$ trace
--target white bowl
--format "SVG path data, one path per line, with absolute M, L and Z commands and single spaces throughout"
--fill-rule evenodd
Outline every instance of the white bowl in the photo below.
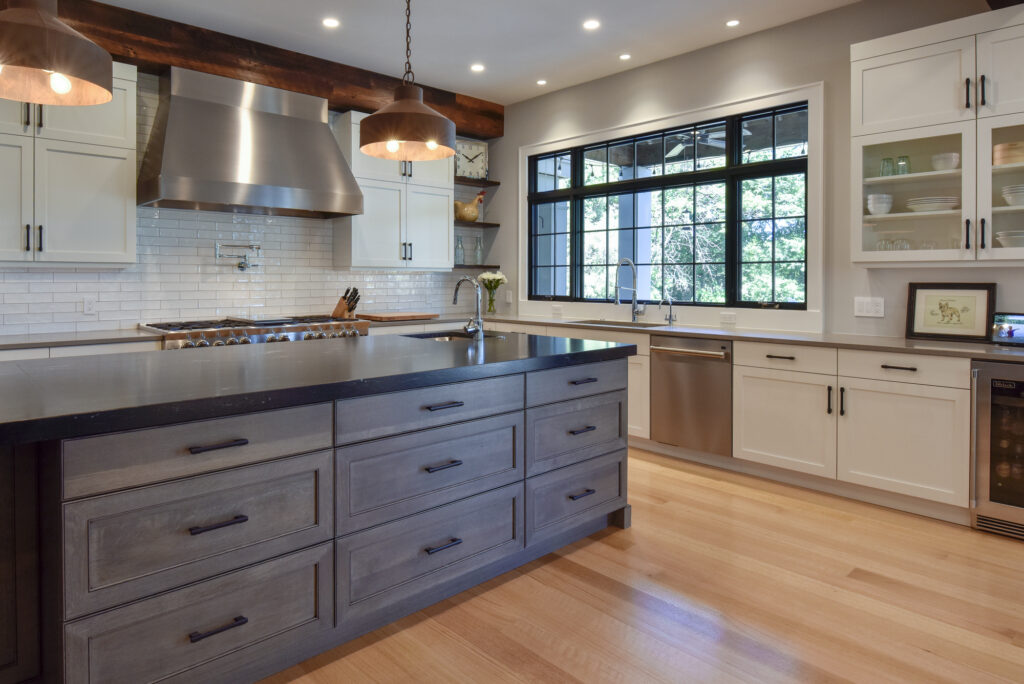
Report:
M 945 153 L 933 155 L 931 158 L 933 170 L 941 171 L 952 170 L 958 168 L 960 161 L 960 154 L 955 152 L 951 153 Z
M 1024 206 L 1024 193 L 1004 193 L 1003 197 L 1007 204 L 1011 206 Z
M 868 194 L 867 199 L 869 202 L 874 201 L 892 201 L 893 197 L 891 194 L 881 194 L 877 193 L 875 194 Z
M 997 236 L 996 240 L 1001 247 L 1008 248 L 1020 248 L 1024 247 L 1024 235 L 1019 236 Z
M 870 201 L 867 203 L 867 207 L 870 214 L 875 215 L 881 215 L 888 214 L 892 208 L 892 201 L 890 200 L 886 202 L 879 201 L 875 202 Z

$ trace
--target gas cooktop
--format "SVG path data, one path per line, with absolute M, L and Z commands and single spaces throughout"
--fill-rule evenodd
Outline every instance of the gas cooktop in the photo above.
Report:
M 164 349 L 198 348 L 220 346 L 342 338 L 368 334 L 369 322 L 357 320 L 336 318 L 328 315 L 309 315 L 304 316 L 250 319 L 232 317 L 216 320 L 165 322 L 140 324 L 139 329 L 164 334 Z

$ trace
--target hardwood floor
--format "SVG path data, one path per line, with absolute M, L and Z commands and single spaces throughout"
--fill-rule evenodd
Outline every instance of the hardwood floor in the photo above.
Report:
M 972 682 L 1024 682 L 1024 543 L 937 521 L 633 450 L 630 455 L 632 529 L 606 531 L 265 680 L 266 684 L 314 684 L 370 682 Z

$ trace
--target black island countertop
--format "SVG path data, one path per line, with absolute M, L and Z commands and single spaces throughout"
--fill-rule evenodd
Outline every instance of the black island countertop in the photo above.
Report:
M 0 444 L 45 441 L 257 411 L 626 357 L 636 353 L 635 345 L 504 332 L 503 339 L 490 338 L 480 345 L 467 341 L 441 342 L 397 336 L 381 336 L 188 350 L 160 351 L 0 363 Z

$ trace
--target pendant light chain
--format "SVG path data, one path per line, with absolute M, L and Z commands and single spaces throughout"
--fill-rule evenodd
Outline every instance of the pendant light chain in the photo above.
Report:
M 402 81 L 404 85 L 410 85 L 415 83 L 415 77 L 411 63 L 411 7 L 411 0 L 406 0 L 406 53 L 405 72 Z

